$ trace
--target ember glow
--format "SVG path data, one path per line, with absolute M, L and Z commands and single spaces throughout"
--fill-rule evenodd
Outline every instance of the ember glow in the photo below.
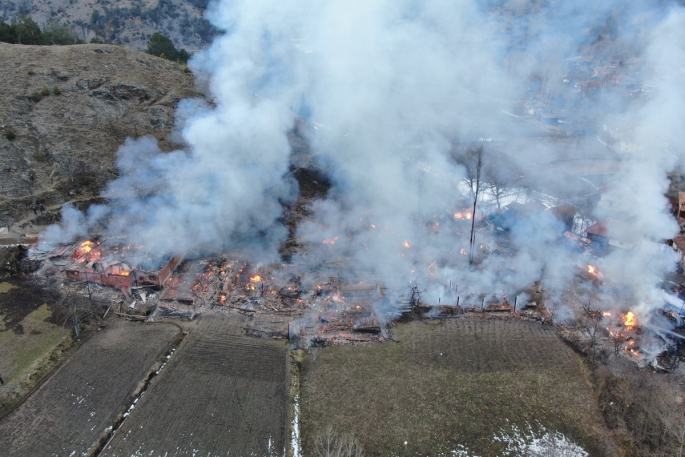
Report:
M 433 261 L 428 267 L 428 271 L 431 276 L 432 276 L 436 273 L 437 269 L 437 261 Z
M 454 218 L 458 220 L 461 219 L 470 220 L 472 217 L 472 213 L 469 211 L 466 211 L 462 212 L 457 212 L 453 214 Z
M 251 276 L 250 281 L 254 283 L 254 282 L 258 282 L 262 280 L 261 276 L 257 275 L 256 275 L 252 277 Z
M 408 249 L 412 247 L 411 246 L 406 239 L 403 243 L 403 246 Z
M 336 237 L 329 239 L 324 239 L 322 244 L 333 245 L 338 241 L 339 237 L 337 235 Z

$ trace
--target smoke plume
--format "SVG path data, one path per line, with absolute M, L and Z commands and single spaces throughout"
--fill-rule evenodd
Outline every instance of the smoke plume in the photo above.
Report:
M 66 208 L 61 226 L 48 229 L 49 243 L 64 242 L 98 227 L 110 234 L 122 234 L 154 251 L 239 250 L 259 261 L 278 260 L 278 249 L 289 234 L 280 221 L 284 204 L 297 198 L 297 184 L 289 173 L 293 152 L 287 136 L 299 121 L 313 159 L 333 183 L 327 197 L 312 203 L 312 217 L 300 224 L 296 237 L 309 248 L 291 261 L 301 264 L 303 275 L 342 274 L 352 279 L 384 282 L 390 288 L 408 287 L 414 281 L 426 290 L 427 301 L 446 300 L 450 282 L 466 292 L 517 294 L 539 279 L 553 292 L 569 287 L 575 276 L 573 265 L 597 264 L 611 280 L 605 290 L 617 307 L 634 306 L 644 316 L 665 300 L 657 284 L 678 258 L 660 243 L 679 232 L 666 197 L 669 172 L 679 170 L 683 162 L 685 11 L 667 2 L 413 0 L 329 1 L 221 0 L 210 5 L 209 20 L 226 33 L 191 61 L 191 67 L 211 74 L 211 105 L 186 101 L 179 114 L 179 134 L 185 144 L 184 149 L 163 154 L 153 138 L 128 139 L 118 152 L 121 175 L 102 193 L 109 203 L 83 214 Z M 543 210 L 510 226 L 508 252 L 496 249 L 502 240 L 493 228 L 476 230 L 476 267 L 469 265 L 471 223 L 454 215 L 472 210 L 474 164 L 482 148 L 482 173 L 476 217 L 481 228 L 483 218 L 511 202 L 572 206 L 584 220 L 609 220 L 609 236 L 635 247 L 617 250 L 600 259 L 568 250 L 558 238 L 564 226 Z M 611 149 L 597 140 L 608 132 L 617 132 Z

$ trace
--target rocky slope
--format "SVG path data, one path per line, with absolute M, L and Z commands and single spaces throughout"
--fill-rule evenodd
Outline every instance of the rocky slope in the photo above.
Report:
M 108 42 L 120 44 L 130 49 L 141 50 L 146 49 L 149 37 L 155 32 L 161 32 L 171 38 L 177 47 L 183 47 L 192 53 L 205 48 L 217 32 L 210 25 L 203 16 L 209 0 L 94 0 L 9 0 L 0 2 L 0 18 L 6 22 L 16 22 L 22 14 L 29 14 L 42 28 L 51 20 L 63 25 L 71 25 L 83 40 L 87 41 L 96 36 Z
M 174 124 L 175 107 L 182 99 L 202 96 L 191 73 L 185 67 L 156 57 L 112 45 L 26 46 L 0 43 L 0 189 L 0 228 L 9 227 L 10 232 L 21 233 L 35 230 L 57 219 L 61 206 L 70 201 L 84 207 L 97 199 L 100 191 L 118 173 L 115 163 L 117 149 L 128 136 L 155 135 L 165 151 L 175 147 L 167 140 Z M 34 214 L 32 203 L 44 201 L 45 211 Z M 46 96 L 40 96 L 41 89 L 50 93 Z

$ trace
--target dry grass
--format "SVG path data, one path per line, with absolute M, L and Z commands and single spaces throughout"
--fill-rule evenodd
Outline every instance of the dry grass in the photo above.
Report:
M 389 455 L 406 456 L 447 454 L 461 443 L 480 455 L 497 455 L 502 446 L 492 439 L 495 433 L 510 426 L 540 423 L 549 430 L 558 430 L 571 437 L 594 455 L 604 455 L 606 432 L 582 361 L 557 336 L 553 328 L 515 319 L 465 319 L 436 322 L 415 322 L 397 325 L 393 334 L 399 342 L 376 345 L 331 347 L 309 355 L 303 364 L 302 381 L 302 437 L 305 454 L 312 449 L 314 438 L 329 426 L 356 437 L 368 455 Z
M 23 333 L 19 334 L 10 330 L 0 332 L 0 372 L 7 383 L 23 376 L 31 365 L 58 345 L 63 335 L 59 327 L 46 321 L 52 316 L 47 304 L 43 305 L 25 317 L 22 321 Z

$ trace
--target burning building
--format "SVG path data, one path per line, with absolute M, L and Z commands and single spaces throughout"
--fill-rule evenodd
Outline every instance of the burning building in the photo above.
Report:
M 149 286 L 161 289 L 176 268 L 183 261 L 183 256 L 161 256 L 154 260 L 150 259 L 148 254 L 139 254 L 135 248 L 132 253 L 130 245 L 96 242 L 92 240 L 87 240 L 80 243 L 62 246 L 48 253 L 46 258 L 71 262 L 65 269 L 66 277 L 74 281 L 92 282 L 121 290 L 127 296 L 131 296 L 131 287 L 144 287 Z M 128 264 L 131 260 L 139 262 L 134 268 Z M 148 269 L 142 267 L 156 265 L 160 268 Z

